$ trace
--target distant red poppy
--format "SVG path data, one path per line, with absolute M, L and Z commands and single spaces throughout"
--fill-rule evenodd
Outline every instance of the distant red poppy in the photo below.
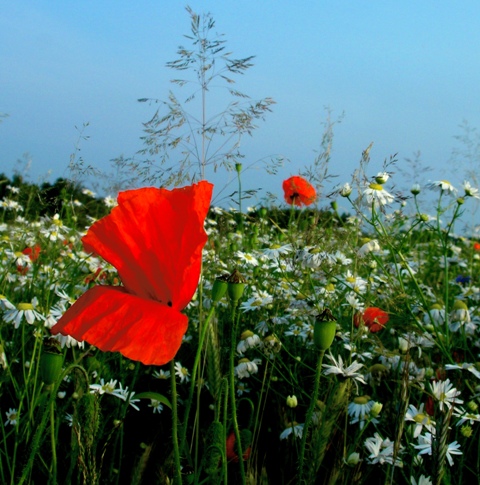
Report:
M 21 252 L 25 255 L 28 255 L 31 261 L 34 262 L 38 259 L 39 255 L 40 255 L 41 249 L 40 245 L 36 244 L 32 247 L 28 247 L 26 248 Z
M 479 242 L 475 242 L 473 245 L 474 252 L 475 251 L 480 252 L 480 244 Z
M 210 203 L 213 185 L 204 181 L 194 185 L 172 190 L 148 188 L 127 191 L 119 194 L 118 204 L 109 215 L 94 223 L 82 240 L 85 250 L 100 256 L 116 268 L 124 286 L 95 286 L 86 292 L 64 315 L 52 329 L 53 334 L 69 335 L 80 341 L 84 340 L 104 351 L 117 351 L 129 358 L 150 365 L 162 365 L 173 359 L 179 349 L 188 324 L 188 318 L 181 312 L 191 300 L 199 281 L 201 265 L 202 249 L 208 239 L 203 227 Z
M 379 331 L 383 329 L 385 325 L 389 320 L 389 315 L 384 311 L 376 307 L 370 307 L 366 308 L 363 314 L 356 314 L 354 321 L 356 327 L 359 327 L 362 318 L 365 325 L 369 328 L 370 332 L 374 333 Z
M 293 176 L 283 181 L 283 186 L 285 201 L 289 204 L 293 204 L 297 206 L 301 206 L 303 205 L 308 206 L 315 202 L 316 196 L 315 188 L 305 179 L 299 176 Z
M 239 463 L 239 458 L 237 453 L 236 442 L 236 437 L 234 432 L 231 432 L 227 438 L 226 443 L 226 452 L 227 460 L 235 463 Z M 250 446 L 243 452 L 243 461 L 248 460 L 251 453 L 251 448 Z

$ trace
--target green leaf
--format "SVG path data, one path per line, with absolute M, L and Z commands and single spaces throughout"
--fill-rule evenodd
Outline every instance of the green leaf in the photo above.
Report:
M 144 399 L 152 399 L 157 401 L 165 405 L 170 409 L 172 408 L 170 401 L 164 396 L 158 393 L 154 392 L 147 391 L 142 393 L 137 394 L 137 392 L 134 396 L 135 398 Z

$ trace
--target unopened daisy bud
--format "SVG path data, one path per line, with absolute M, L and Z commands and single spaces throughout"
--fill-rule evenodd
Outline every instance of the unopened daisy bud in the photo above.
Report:
M 286 403 L 290 408 L 294 408 L 297 407 L 298 403 L 297 397 L 294 395 L 292 396 L 288 396 L 286 399 Z
M 240 174 L 242 170 L 242 164 L 240 163 L 236 163 L 235 166 L 235 170 L 238 171 L 236 172 Z
M 328 309 L 325 309 L 321 314 L 317 316 L 315 321 L 314 328 L 314 342 L 316 346 L 319 350 L 324 351 L 328 349 L 332 345 L 336 332 L 336 320 Z
M 338 205 L 337 201 L 331 201 L 330 205 L 333 210 L 336 211 L 338 210 Z
M 45 340 L 40 360 L 40 376 L 43 382 L 48 386 L 54 384 L 59 378 L 62 370 L 63 358 L 60 342 L 54 338 L 50 337 Z
M 352 467 L 357 465 L 359 463 L 360 459 L 360 455 L 358 452 L 354 452 L 350 454 L 347 459 L 347 465 L 352 466 Z
M 472 400 L 467 403 L 467 408 L 468 406 L 469 410 L 475 413 L 478 409 L 478 404 L 474 401 Z
M 389 174 L 385 172 L 381 172 L 377 174 L 375 178 L 376 183 L 381 184 L 385 184 L 389 178 Z
M 413 195 L 417 195 L 420 194 L 421 190 L 421 188 L 419 184 L 415 184 L 411 187 L 410 191 Z
M 419 216 L 421 221 L 424 222 L 428 222 L 430 218 L 429 217 L 427 214 L 420 214 L 420 216 Z
M 348 197 L 351 193 L 352 192 L 352 188 L 349 183 L 345 183 L 341 189 L 339 191 L 340 196 L 344 197 Z
M 470 438 L 473 432 L 472 427 L 469 425 L 465 425 L 461 427 L 461 433 L 464 437 L 469 438 Z
M 466 202 L 465 201 L 463 197 L 459 197 L 458 199 L 457 197 L 457 203 L 458 205 L 462 205 Z
M 212 291 L 212 300 L 213 302 L 217 302 L 221 300 L 227 291 L 228 285 L 227 278 L 228 280 L 229 275 L 223 275 L 217 278 L 216 278 L 213 284 Z
M 265 218 L 267 216 L 268 212 L 266 208 L 264 207 L 262 207 L 259 211 L 259 213 L 260 217 Z
M 372 407 L 370 411 L 370 415 L 374 418 L 378 417 L 384 405 L 378 402 L 375 402 Z
M 233 302 L 238 302 L 242 296 L 245 288 L 246 281 L 239 271 L 235 269 L 231 275 L 230 274 L 227 280 L 228 282 L 228 294 L 230 298 Z
M 398 337 L 399 343 L 399 349 L 403 352 L 407 352 L 409 347 L 409 342 L 405 339 L 402 337 Z

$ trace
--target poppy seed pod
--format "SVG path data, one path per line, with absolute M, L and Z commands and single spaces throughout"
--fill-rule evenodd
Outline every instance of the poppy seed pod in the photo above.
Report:
M 231 275 L 227 278 L 228 284 L 228 294 L 230 298 L 233 302 L 238 302 L 242 296 L 245 288 L 246 282 L 245 278 L 241 274 L 236 268 Z
M 63 361 L 63 356 L 60 344 L 55 338 L 49 338 L 44 341 L 42 353 L 40 361 L 40 375 L 43 382 L 49 386 L 55 383 L 59 378 L 61 373 Z
M 213 284 L 212 291 L 212 300 L 213 302 L 217 302 L 221 300 L 227 291 L 228 283 L 227 281 L 229 277 L 229 275 L 223 275 L 221 276 L 216 278 Z
M 336 332 L 336 321 L 329 309 L 325 309 L 322 313 L 317 316 L 315 321 L 314 328 L 314 342 L 316 346 L 319 350 L 325 351 L 332 345 Z

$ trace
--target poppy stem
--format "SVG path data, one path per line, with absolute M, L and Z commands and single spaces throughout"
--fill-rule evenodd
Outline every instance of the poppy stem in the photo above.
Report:
M 318 397 L 320 378 L 321 380 L 321 375 L 323 359 L 325 352 L 324 350 L 320 350 L 320 354 L 318 359 L 315 378 L 314 389 L 305 421 L 302 434 L 302 438 L 300 450 L 299 463 L 299 474 L 298 476 L 299 480 L 298 484 L 304 484 L 308 483 L 304 476 L 304 470 L 305 452 L 306 444 L 308 437 L 308 431 L 311 423 Z
M 230 383 L 229 390 L 230 394 L 232 418 L 235 437 L 235 442 L 239 459 L 239 466 L 241 479 L 241 483 L 244 485 L 246 484 L 242 446 L 237 417 L 235 389 L 234 361 L 236 346 L 236 338 L 238 323 L 237 313 L 236 311 L 238 302 L 232 302 L 232 332 L 231 337 L 230 360 L 230 370 L 229 375 Z
M 178 440 L 178 417 L 177 400 L 176 383 L 175 364 L 173 359 L 170 363 L 171 371 L 171 381 L 172 403 L 172 439 L 173 443 L 174 463 L 174 479 L 173 481 L 174 485 L 182 485 L 181 468 L 179 447 Z
M 215 311 L 215 307 L 213 304 L 207 316 L 200 333 L 196 356 L 192 370 L 189 393 L 186 403 L 182 429 L 181 430 L 180 449 L 185 452 L 186 446 L 186 437 L 190 413 L 196 384 L 196 376 L 201 357 L 206 335 L 210 325 L 210 321 Z

